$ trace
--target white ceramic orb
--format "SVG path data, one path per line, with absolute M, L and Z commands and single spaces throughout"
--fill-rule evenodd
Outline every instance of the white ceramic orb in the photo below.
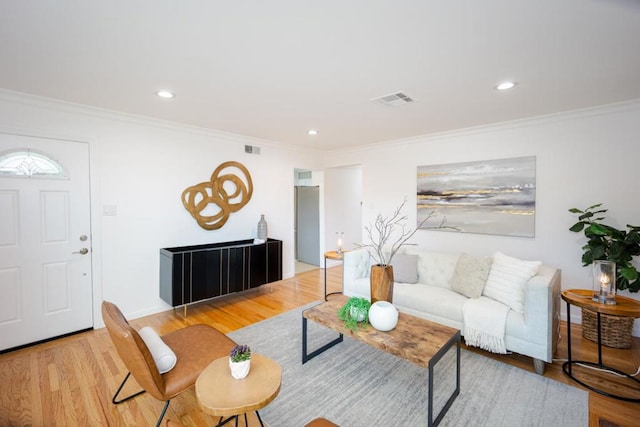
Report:
M 371 305 L 369 312 L 369 322 L 374 328 L 380 331 L 390 331 L 397 325 L 398 319 L 398 311 L 393 304 L 386 301 L 378 301 Z

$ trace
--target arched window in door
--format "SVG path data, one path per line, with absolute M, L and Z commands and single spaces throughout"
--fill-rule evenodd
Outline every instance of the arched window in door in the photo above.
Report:
M 0 176 L 35 178 L 43 178 L 66 179 L 67 174 L 64 168 L 54 159 L 43 153 L 28 149 L 19 149 L 5 152 L 0 155 Z

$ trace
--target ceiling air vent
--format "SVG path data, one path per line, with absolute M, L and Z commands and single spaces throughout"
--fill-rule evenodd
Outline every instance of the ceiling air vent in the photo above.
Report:
M 379 103 L 388 106 L 398 106 L 413 102 L 413 99 L 407 95 L 401 92 L 391 94 L 372 99 L 373 102 Z

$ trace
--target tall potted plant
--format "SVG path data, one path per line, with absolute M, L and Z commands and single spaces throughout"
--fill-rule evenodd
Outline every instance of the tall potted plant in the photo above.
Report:
M 582 262 L 584 266 L 591 266 L 595 260 L 608 260 L 616 263 L 616 290 L 626 290 L 637 293 L 640 289 L 640 283 L 638 269 L 633 264 L 634 257 L 640 255 L 640 227 L 628 225 L 624 231 L 602 223 L 605 218 L 606 209 L 602 209 L 602 204 L 595 204 L 583 210 L 575 208 L 568 210 L 573 214 L 578 215 L 578 221 L 569 230 L 573 232 L 583 232 L 588 241 L 583 247 Z M 631 333 L 634 318 L 602 315 L 603 343 L 611 347 L 628 348 L 631 343 Z M 593 341 L 597 341 L 596 314 L 590 310 L 583 310 L 583 336 Z M 615 331 L 615 333 L 607 334 L 608 330 Z
M 373 224 L 365 227 L 368 238 L 368 243 L 355 244 L 356 246 L 368 249 L 370 255 L 376 264 L 371 265 L 370 278 L 371 304 L 381 300 L 392 302 L 394 278 L 391 262 L 402 246 L 416 244 L 408 243 L 418 229 L 446 229 L 459 230 L 455 227 L 446 226 L 446 217 L 443 218 L 438 226 L 422 227 L 425 223 L 436 216 L 435 211 L 430 211 L 424 219 L 414 228 L 407 229 L 408 215 L 401 213 L 407 201 L 406 197 L 389 217 L 378 214 Z
M 640 227 L 627 224 L 627 230 L 619 230 L 611 226 L 601 223 L 605 218 L 606 209 L 600 209 L 603 204 L 597 204 L 582 210 L 573 208 L 568 211 L 574 214 L 578 214 L 578 222 L 569 229 L 574 232 L 583 232 L 588 242 L 581 248 L 585 251 L 582 256 L 582 262 L 584 266 L 590 265 L 596 260 L 608 260 L 616 263 L 616 286 L 619 291 L 627 289 L 631 292 L 638 292 L 640 288 L 639 274 L 637 269 L 632 263 L 634 257 L 640 255 Z

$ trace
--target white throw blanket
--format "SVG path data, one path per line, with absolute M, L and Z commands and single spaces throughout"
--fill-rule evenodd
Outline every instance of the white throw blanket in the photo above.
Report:
M 463 333 L 466 345 L 475 346 L 491 352 L 504 354 L 507 352 L 504 338 L 505 334 L 507 316 L 510 309 L 509 307 L 488 297 L 482 296 L 477 299 L 470 298 L 464 303 L 463 308 L 464 329 Z

